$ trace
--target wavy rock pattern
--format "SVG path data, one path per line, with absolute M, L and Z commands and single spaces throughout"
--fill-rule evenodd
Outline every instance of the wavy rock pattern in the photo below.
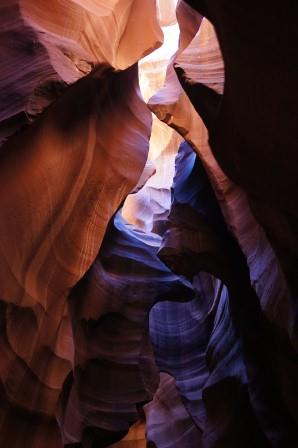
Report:
M 54 417 L 59 393 L 73 361 L 73 342 L 66 300 L 70 290 L 84 274 L 96 257 L 109 220 L 125 197 L 135 185 L 142 172 L 148 152 L 151 117 L 137 90 L 137 67 L 117 74 L 103 67 L 94 70 L 90 75 L 69 88 L 66 92 L 36 123 L 4 145 L 1 157 L 1 255 L 0 270 L 3 311 L 1 373 L 3 392 L 13 411 L 14 407 L 29 411 L 48 419 Z M 0 435 L 9 446 L 14 446 L 16 434 L 4 425 Z M 28 424 L 21 437 L 25 441 L 27 434 L 34 439 L 34 429 Z M 126 121 L 121 120 L 126 114 Z M 114 131 L 121 128 L 121 132 Z
M 94 439 L 94 443 L 104 443 L 100 438 L 101 432 L 105 431 L 107 443 L 119 434 L 119 438 L 128 431 L 130 425 L 138 419 L 137 407 L 152 398 L 158 383 L 158 372 L 155 365 L 149 338 L 148 313 L 155 302 L 168 299 L 177 300 L 186 300 L 193 297 L 193 290 L 191 284 L 172 273 L 157 257 L 161 239 L 158 235 L 144 233 L 125 223 L 119 212 L 108 230 L 99 254 L 91 269 L 73 290 L 70 297 L 75 349 L 75 364 L 72 385 L 67 381 L 62 397 L 62 408 L 60 422 L 63 431 L 65 443 L 82 441 L 87 444 L 88 437 Z
M 148 446 L 151 448 L 166 448 L 170 446 L 174 448 L 181 446 L 186 446 L 190 448 L 197 448 L 200 435 L 200 432 L 193 423 L 189 415 L 184 406 L 176 386 L 175 381 L 170 375 L 163 373 L 161 375 L 159 387 L 152 402 L 143 407 L 146 413 Z
M 248 199 L 244 191 L 230 180 L 222 170 L 210 149 L 207 129 L 188 99 L 186 94 L 182 92 L 174 72 L 169 70 L 166 85 L 149 102 L 150 109 L 162 120 L 178 131 L 198 153 L 206 169 L 226 220 L 237 239 L 247 258 L 250 270 L 251 280 L 257 291 L 263 308 L 269 319 L 286 329 L 296 346 L 295 314 L 295 307 L 293 298 L 276 257 L 262 229 L 253 216 Z M 177 71 L 183 86 L 188 94 L 198 82 L 200 86 L 208 86 L 217 92 L 223 92 L 224 74 L 223 62 L 217 39 L 212 24 L 203 18 L 198 34 L 194 33 L 199 23 L 193 19 L 193 32 L 195 36 L 186 49 L 181 48 L 175 62 L 181 67 Z M 183 21 L 180 25 L 183 34 L 185 25 Z M 207 102 L 209 106 L 212 102 L 207 95 Z M 202 116 L 206 116 L 205 108 Z M 205 89 L 201 95 L 205 96 Z
M 148 159 L 152 161 L 155 167 L 155 173 L 141 190 L 137 194 L 129 195 L 125 202 L 123 209 L 123 216 L 130 223 L 145 231 L 162 233 L 164 227 L 163 223 L 167 217 L 171 203 L 171 195 L 170 191 L 174 173 L 174 162 L 176 154 L 182 139 L 173 129 L 166 125 L 153 115 L 153 120 Z M 160 48 L 144 58 L 139 62 L 140 78 L 140 86 L 143 97 L 146 101 L 162 87 L 165 80 L 168 63 L 172 53 L 176 51 L 178 44 L 178 27 L 177 23 L 173 25 L 171 19 L 170 24 L 162 27 L 165 37 L 165 42 Z M 160 2 L 161 12 L 166 11 L 166 15 L 170 21 L 171 15 L 171 2 Z
M 148 179 L 143 188 L 139 190 L 136 194 L 130 194 L 125 201 L 122 212 L 125 219 L 130 223 L 147 232 L 155 232 L 162 235 L 164 228 L 164 223 L 168 216 L 171 204 L 171 189 L 174 173 L 174 160 L 182 138 L 174 131 L 154 117 L 153 120 L 149 151 L 149 159 L 154 167 L 155 171 L 152 176 Z
M 71 84 L 91 71 L 95 64 L 104 64 L 123 69 L 129 67 L 162 43 L 163 36 L 156 14 L 156 0 L 148 0 L 146 4 L 146 15 L 143 14 L 142 0 L 113 0 L 108 2 L 104 0 L 55 0 L 48 2 L 41 0 L 13 0 L 0 4 L 1 20 L 0 49 L 3 61 L 0 79 L 1 100 L 0 105 L 0 142 L 29 123 L 50 103 L 60 96 L 67 84 Z
M 0 446 L 12 448 L 104 448 L 195 448 L 294 448 L 298 447 L 297 266 L 298 253 L 296 200 L 297 190 L 296 146 L 297 96 L 294 88 L 297 77 L 297 31 L 298 7 L 290 0 L 281 5 L 267 1 L 249 3 L 202 0 L 13 0 L 0 4 L 1 19 L 0 46 L 2 69 L 0 76 L 0 212 Z
M 269 2 L 264 2 L 255 15 L 251 6 L 242 9 L 237 2 L 231 3 L 230 9 L 225 12 L 222 4 L 216 5 L 210 1 L 189 1 L 188 3 L 206 16 L 213 23 L 217 33 L 223 54 L 226 70 L 225 91 L 209 127 L 210 144 L 218 161 L 229 177 L 244 188 L 257 218 L 262 225 L 281 263 L 289 285 L 296 298 L 298 290 L 297 275 L 297 264 L 298 244 L 296 228 L 297 217 L 296 200 L 296 180 L 297 176 L 295 160 L 297 111 L 296 104 L 297 100 L 292 88 L 298 75 L 297 68 L 293 69 L 292 62 L 298 54 L 297 48 L 291 44 L 297 40 L 297 30 L 295 24 L 298 17 L 298 7 L 289 1 L 284 5 L 283 18 L 279 15 L 279 8 L 276 3 L 272 9 Z M 295 298 L 290 311 L 295 320 L 294 337 L 297 344 L 297 306 Z M 190 96 L 194 105 L 199 110 L 199 97 L 194 98 L 195 85 Z M 276 61 L 283 61 L 281 70 L 276 71 Z M 284 30 L 279 27 L 282 19 L 287 25 Z M 281 224 L 286 232 L 279 232 Z M 268 7 L 271 12 L 268 18 Z M 266 35 L 266 39 L 261 38 Z
M 215 197 L 201 163 L 188 146 L 182 145 L 177 157 L 176 176 L 174 180 L 174 200 L 169 218 L 169 228 L 163 237 L 160 256 L 174 271 L 191 279 L 200 271 L 206 271 L 222 279 L 228 288 L 229 296 L 222 295 L 219 301 L 212 306 L 212 313 L 214 317 L 213 327 L 206 354 L 210 374 L 203 386 L 202 394 L 206 412 L 206 418 L 203 428 L 203 446 L 266 446 L 277 442 L 282 446 L 295 446 L 297 433 L 296 405 L 290 390 L 296 390 L 297 357 L 285 333 L 268 321 L 262 312 L 258 298 L 250 283 L 250 274 L 245 258 L 236 241 L 226 227 Z M 171 321 L 168 317 L 169 328 L 164 327 L 163 332 L 175 338 L 175 332 L 170 326 Z M 197 349 L 206 334 L 201 326 L 202 335 L 197 338 Z M 180 321 L 173 309 L 171 319 Z M 167 357 L 171 353 L 168 348 Z M 177 365 L 177 358 L 173 364 Z
M 203 431 L 205 419 L 205 412 L 201 392 L 209 374 L 205 357 L 208 344 L 213 324 L 213 315 L 210 311 L 217 294 L 220 293 L 218 285 L 214 284 L 211 278 L 202 275 L 197 277 L 195 282 L 196 292 L 196 299 L 186 303 L 165 302 L 156 304 L 150 314 L 150 334 L 153 345 L 156 361 L 161 371 L 170 373 L 176 379 L 176 385 L 185 406 L 196 425 L 198 433 Z

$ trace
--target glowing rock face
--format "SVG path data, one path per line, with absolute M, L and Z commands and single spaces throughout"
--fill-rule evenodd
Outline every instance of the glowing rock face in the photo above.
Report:
M 296 156 L 297 100 L 295 91 L 297 50 L 291 44 L 297 40 L 298 9 L 288 0 L 282 10 L 271 2 L 245 6 L 234 0 L 229 3 L 195 0 L 52 0 L 12 0 L 0 5 L 2 70 L 0 76 L 0 180 L 0 446 L 38 448 L 146 448 L 212 448 L 293 447 L 298 445 L 297 396 L 297 263 Z
M 171 199 L 171 195 L 170 191 L 174 173 L 174 160 L 180 143 L 182 139 L 179 135 L 153 115 L 153 120 L 149 151 L 149 159 L 155 167 L 155 172 L 150 178 L 142 190 L 136 194 L 130 195 L 126 200 L 122 212 L 125 219 L 130 223 L 145 231 L 154 231 L 158 233 L 162 232 L 163 222 L 167 217 L 170 207 Z M 165 81 L 168 64 L 172 55 L 176 52 L 178 46 L 179 30 L 177 23 L 168 26 L 164 26 L 163 30 L 165 38 L 164 44 L 158 49 L 144 58 L 139 63 L 140 77 L 140 86 L 143 97 L 146 101 L 162 87 Z
M 55 1 L 50 3 L 41 1 L 37 2 L 30 0 L 21 0 L 21 9 L 24 19 L 39 33 L 46 33 L 44 43 L 51 55 L 51 51 L 56 52 L 64 46 L 70 50 L 69 58 L 80 55 L 89 62 L 106 62 L 117 68 L 124 68 L 132 64 L 161 43 L 162 34 L 156 15 L 156 8 L 155 1 L 148 1 L 146 17 L 143 13 L 141 0 L 115 0 L 111 2 L 95 2 L 69 1 L 65 2 Z M 55 64 L 55 54 L 53 54 L 53 63 Z
M 0 206 L 2 211 L 1 230 L 1 296 L 4 309 L 2 333 L 7 340 L 2 358 L 1 379 L 4 385 L 3 392 L 5 399 L 15 406 L 34 412 L 42 425 L 42 414 L 48 415 L 48 419 L 54 419 L 61 387 L 73 363 L 73 341 L 67 304 L 67 298 L 71 289 L 89 268 L 97 254 L 107 226 L 110 219 L 126 196 L 136 184 L 143 170 L 148 152 L 151 123 L 151 114 L 140 97 L 137 84 L 138 67 L 134 66 L 126 71 L 115 73 L 105 67 L 96 69 L 89 75 L 75 84 L 30 127 L 23 133 L 12 138 L 4 145 L 1 160 L 1 178 L 3 185 L 1 191 Z M 37 442 L 29 420 L 22 437 L 30 443 Z M 2 434 L 9 430 L 5 425 Z M 53 422 L 53 432 L 58 431 Z
M 158 0 L 158 5 L 159 19 L 161 26 L 168 26 L 173 25 L 177 22 L 176 15 L 176 5 L 178 1 L 179 0 Z
M 95 64 L 102 63 L 121 69 L 125 69 L 162 44 L 163 35 L 157 18 L 155 0 L 147 0 L 146 5 L 146 14 L 143 13 L 143 0 L 81 1 L 63 0 L 54 2 L 26 0 L 14 0 L 0 6 L 1 18 L 1 35 L 0 50 L 4 59 L 0 77 L 1 102 L 0 109 L 0 119 L 2 123 L 0 131 L 0 141 L 31 121 L 50 103 L 59 97 L 65 87 L 89 73 Z

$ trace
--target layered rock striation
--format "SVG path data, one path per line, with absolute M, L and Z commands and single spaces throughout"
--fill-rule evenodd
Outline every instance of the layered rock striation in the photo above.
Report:
M 282 6 L 265 0 L 262 4 L 203 0 L 53 0 L 12 0 L 1 5 L 0 144 L 0 446 L 38 448 L 170 448 L 294 448 L 298 446 L 297 261 L 296 83 L 297 29 L 298 7 L 288 0 Z

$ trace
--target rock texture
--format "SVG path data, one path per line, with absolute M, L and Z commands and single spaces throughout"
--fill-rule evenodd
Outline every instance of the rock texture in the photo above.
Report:
M 14 408 L 24 409 L 48 419 L 54 416 L 61 387 L 73 363 L 73 342 L 66 300 L 71 289 L 89 268 L 97 254 L 109 220 L 125 197 L 135 185 L 142 172 L 147 156 L 151 122 L 151 117 L 137 90 L 137 66 L 122 72 L 116 73 L 102 66 L 74 85 L 30 127 L 23 133 L 12 138 L 3 147 L 1 157 L 1 266 L 1 297 L 3 309 L 1 372 L 3 392 L 14 413 Z M 12 446 L 15 435 L 13 428 L 4 426 L 0 436 Z M 28 423 L 25 428 L 29 438 L 34 438 L 34 432 Z M 25 434 L 20 432 L 20 440 L 25 440 Z M 124 113 L 127 122 L 121 121 Z M 10 415 L 4 408 L 4 415 Z
M 182 446 L 187 446 L 190 448 L 194 448 L 198 446 L 199 434 L 199 429 L 193 423 L 190 416 L 184 406 L 176 386 L 175 381 L 170 375 L 163 373 L 161 375 L 159 387 L 152 402 L 145 406 L 145 410 L 147 423 L 147 436 L 149 443 L 149 447 L 156 448 L 156 447 L 165 448 L 169 446 L 169 434 L 171 434 L 171 446 L 175 447 Z
M 277 440 L 280 446 L 295 446 L 297 434 L 297 393 L 291 393 L 296 390 L 297 356 L 286 333 L 277 326 L 268 321 L 261 308 L 260 301 L 251 285 L 250 274 L 246 260 L 237 242 L 226 226 L 202 165 L 188 146 L 183 145 L 178 154 L 173 193 L 174 199 L 169 219 L 169 228 L 164 235 L 159 256 L 176 272 L 192 279 L 201 271 L 206 271 L 221 279 L 227 285 L 228 295 L 223 289 L 209 305 L 204 295 L 213 298 L 206 286 L 197 280 L 195 287 L 200 294 L 202 304 L 195 319 L 193 312 L 199 304 L 193 306 L 192 318 L 187 319 L 188 326 L 179 332 L 179 321 L 183 322 L 182 313 L 169 305 L 167 309 L 161 309 L 157 317 L 157 351 L 161 350 L 161 366 L 174 375 L 182 395 L 186 393 L 186 402 L 190 401 L 190 411 L 195 410 L 193 418 L 202 431 L 202 446 L 234 447 L 239 446 L 274 446 Z M 201 391 L 204 404 L 203 415 L 198 414 L 200 406 L 189 393 L 186 378 L 191 378 L 197 392 Z M 179 342 L 186 351 L 189 344 L 196 341 L 193 351 L 193 360 L 187 358 L 187 350 L 178 362 L 179 352 L 171 351 L 171 346 L 176 349 Z M 191 337 L 192 319 L 198 328 L 196 336 Z M 199 374 L 191 369 L 200 366 Z M 159 324 L 163 320 L 169 324 Z M 167 346 L 166 337 L 170 340 Z M 171 343 L 176 336 L 176 341 Z
M 1 99 L 0 104 L 0 141 L 29 123 L 49 104 L 60 96 L 66 85 L 71 84 L 91 71 L 95 64 L 106 64 L 118 69 L 124 69 L 135 63 L 144 55 L 161 45 L 163 37 L 156 13 L 156 0 L 147 0 L 147 13 L 145 17 L 142 10 L 142 0 L 91 0 L 85 1 L 69 0 L 48 2 L 28 0 L 14 0 L 0 4 L 1 18 L 0 49 L 3 62 L 0 78 Z M 146 33 L 142 32 L 146 26 Z
M 296 346 L 297 333 L 295 321 L 296 309 L 294 294 L 289 291 L 289 287 L 267 237 L 252 213 L 251 203 L 243 189 L 231 181 L 223 171 L 215 158 L 209 145 L 207 128 L 191 104 L 187 96 L 181 89 L 174 71 L 169 69 L 166 85 L 148 102 L 151 110 L 162 120 L 178 131 L 183 136 L 199 155 L 206 169 L 226 220 L 237 239 L 247 258 L 250 270 L 251 281 L 256 287 L 262 306 L 270 320 L 276 321 L 278 325 L 284 327 Z M 204 19 L 197 33 L 198 24 L 193 31 L 194 38 L 185 49 L 181 47 L 176 59 L 176 70 L 187 94 L 196 84 L 200 86 L 200 100 L 199 104 L 204 104 L 200 111 L 204 119 L 211 114 L 214 95 L 223 92 L 224 82 L 224 66 L 221 53 L 214 29 L 208 20 Z M 180 22 L 181 32 L 185 34 L 183 26 L 185 22 Z M 209 95 L 211 91 L 211 98 L 209 102 Z M 194 24 L 198 22 L 193 20 Z
M 153 234 L 146 234 L 127 224 L 119 212 L 109 227 L 97 258 L 91 268 L 70 294 L 70 301 L 75 349 L 73 378 L 66 380 L 62 396 L 61 411 L 59 419 L 65 443 L 72 443 L 82 441 L 84 445 L 92 442 L 106 446 L 127 432 L 131 424 L 138 420 L 138 407 L 152 398 L 158 384 L 158 372 L 156 368 L 149 338 L 149 311 L 155 302 L 168 299 L 180 301 L 191 299 L 194 295 L 192 284 L 172 273 L 157 257 L 161 237 Z M 101 438 L 105 433 L 105 443 Z
M 187 2 L 207 17 L 214 24 L 222 50 L 225 63 L 225 89 L 222 98 L 218 98 L 216 111 L 208 125 L 210 132 L 210 142 L 215 155 L 228 176 L 247 191 L 254 213 L 264 228 L 279 258 L 292 291 L 297 296 L 298 289 L 297 278 L 297 210 L 296 206 L 297 184 L 297 176 L 295 158 L 297 146 L 296 128 L 297 118 L 297 99 L 293 87 L 298 74 L 297 69 L 293 62 L 297 56 L 297 29 L 298 7 L 291 1 L 286 1 L 281 16 L 279 5 L 264 1 L 255 11 L 252 5 L 243 8 L 236 1 L 229 4 L 229 8 L 225 9 L 223 3 L 217 4 L 211 1 L 191 1 Z M 192 86 L 190 95 L 198 111 L 204 102 L 200 97 L 194 98 L 196 86 Z M 281 225 L 285 232 L 279 231 Z M 280 70 L 275 69 L 280 63 Z
M 125 202 L 123 209 L 123 215 L 127 221 L 146 231 L 154 231 L 161 234 L 163 230 L 163 223 L 167 216 L 170 208 L 171 200 L 171 195 L 170 191 L 174 174 L 174 160 L 182 138 L 176 132 L 153 115 L 153 120 L 148 159 L 152 162 L 155 168 L 155 173 L 148 181 L 144 187 L 137 194 L 129 195 Z M 164 44 L 155 51 L 144 58 L 139 62 L 140 80 L 140 88 L 145 101 L 148 101 L 163 85 L 165 80 L 168 64 L 172 55 L 176 51 L 178 46 L 179 30 L 177 23 L 172 24 L 172 20 L 169 25 L 162 27 L 165 37 Z M 161 12 L 166 11 L 168 19 L 170 16 L 170 2 L 160 2 Z
M 297 448 L 298 410 L 297 300 L 298 284 L 296 113 L 298 7 L 290 0 L 283 3 L 198 0 L 13 0 L 0 4 L 0 51 L 2 66 L 0 77 L 0 395 L 0 446 L 38 448 Z

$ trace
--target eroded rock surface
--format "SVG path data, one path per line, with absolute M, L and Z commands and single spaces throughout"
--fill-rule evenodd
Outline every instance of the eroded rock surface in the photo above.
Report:
M 188 0 L 188 3 L 204 15 L 214 24 L 225 62 L 225 88 L 223 96 L 219 102 L 217 112 L 209 126 L 210 143 L 216 157 L 226 174 L 247 191 L 252 208 L 257 218 L 264 228 L 279 258 L 292 291 L 297 297 L 297 247 L 297 170 L 296 157 L 297 143 L 296 126 L 298 118 L 297 113 L 297 99 L 294 87 L 298 74 L 296 66 L 293 62 L 298 56 L 296 43 L 298 38 L 296 24 L 298 16 L 298 6 L 290 1 L 286 2 L 281 13 L 278 3 L 264 2 L 255 9 L 253 3 L 243 8 L 235 1 L 226 9 L 222 2 Z M 189 92 L 196 109 L 200 110 L 200 99 L 195 97 Z M 278 231 L 282 225 L 284 232 Z M 195 91 L 195 86 L 190 90 Z
M 298 444 L 297 269 L 298 263 L 296 129 L 297 31 L 298 7 L 290 0 L 281 5 L 264 0 L 263 4 L 204 0 L 52 0 L 11 0 L 0 5 L 0 50 L 2 65 L 0 77 L 0 212 L 0 446 L 38 448 L 170 448 L 295 448 Z
M 143 170 L 147 156 L 151 124 L 151 116 L 139 94 L 137 83 L 137 66 L 117 74 L 104 66 L 96 69 L 89 75 L 68 89 L 57 102 L 46 111 L 43 116 L 25 131 L 12 138 L 3 146 L 1 156 L 1 259 L 0 263 L 1 299 L 3 307 L 1 374 L 3 393 L 11 408 L 11 415 L 1 431 L 2 443 L 14 444 L 15 437 L 38 445 L 32 426 L 37 425 L 37 432 L 41 430 L 42 423 L 37 424 L 32 416 L 32 425 L 28 421 L 24 430 L 18 437 L 10 425 L 13 420 L 14 408 L 33 413 L 42 419 L 54 418 L 61 388 L 66 376 L 72 367 L 74 350 L 69 314 L 66 301 L 72 287 L 79 281 L 96 257 L 110 219 L 126 196 L 136 184 Z M 3 406 L 3 418 L 10 414 Z M 123 113 L 127 119 L 123 123 Z

